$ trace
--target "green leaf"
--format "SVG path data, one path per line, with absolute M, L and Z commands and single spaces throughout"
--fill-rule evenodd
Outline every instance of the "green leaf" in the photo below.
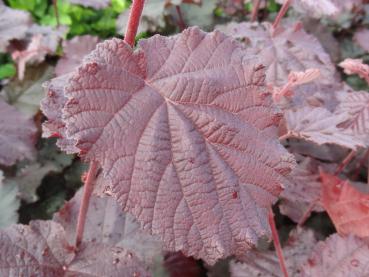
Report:
M 12 63 L 6 63 L 8 64 L 4 64 L 0 65 L 0 80 L 2 79 L 9 78 L 13 77 L 16 73 L 16 68 L 14 64 Z

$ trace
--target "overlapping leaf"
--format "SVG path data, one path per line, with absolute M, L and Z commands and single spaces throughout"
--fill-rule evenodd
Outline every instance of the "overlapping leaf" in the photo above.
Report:
M 361 237 L 369 238 L 369 194 L 360 191 L 351 185 L 349 181 L 344 181 L 332 175 L 326 173 L 322 173 L 322 196 L 323 204 L 334 224 L 338 232 L 345 235 L 352 234 Z
M 350 116 L 346 120 L 339 125 L 339 127 L 350 130 L 354 135 L 358 137 L 362 137 L 364 142 L 368 147 L 369 143 L 369 93 L 364 91 L 352 91 L 354 92 L 349 92 L 342 97 L 342 101 L 337 107 L 335 113 L 340 114 L 346 113 Z
M 321 18 L 323 16 L 333 16 L 337 15 L 340 11 L 340 7 L 336 2 L 335 0 L 293 0 L 292 3 L 293 7 L 298 11 L 309 16 L 317 18 Z M 278 3 L 282 4 L 286 1 L 284 0 L 277 0 Z
M 4 230 L 0 231 L 0 241 L 2 248 L 0 255 L 0 272 L 1 276 L 38 276 L 42 277 L 81 276 L 91 277 L 96 276 L 149 276 L 144 267 L 133 254 L 119 247 L 112 247 L 97 243 L 83 243 L 75 253 L 74 247 L 68 244 L 65 237 L 65 232 L 60 224 L 50 221 L 33 221 L 29 226 L 19 225 L 13 225 Z
M 66 74 L 59 77 L 53 79 L 49 82 L 45 84 L 46 92 L 46 96 L 41 102 L 40 107 L 43 113 L 47 116 L 48 120 L 43 124 L 43 137 L 54 137 L 58 138 L 57 144 L 61 149 L 69 154 L 76 153 L 80 151 L 75 145 L 75 140 L 66 137 L 65 123 L 62 120 L 62 109 L 66 103 L 67 99 L 64 94 L 64 87 L 70 75 Z
M 279 207 L 282 214 L 286 215 L 294 221 L 298 223 L 302 220 L 303 216 L 308 216 L 312 211 L 319 212 L 324 211 L 321 204 L 321 184 L 319 179 L 320 177 L 317 164 L 311 158 L 307 158 L 293 169 L 290 175 L 291 181 L 281 194 L 281 200 Z
M 302 268 L 302 275 L 314 277 L 317 276 L 354 277 L 369 276 L 369 245 L 368 241 L 352 236 L 342 237 L 337 234 L 333 234 L 326 241 L 320 242 L 316 245 L 312 254 Z
M 270 233 L 266 219 L 267 209 L 281 190 L 282 184 L 288 181 L 283 177 L 290 171 L 293 159 L 276 140 L 276 129 L 280 116 L 274 109 L 263 88 L 263 71 L 261 66 L 254 62 L 254 57 L 248 56 L 240 44 L 218 32 L 207 34 L 193 27 L 179 35 L 169 38 L 158 36 L 140 42 L 138 51 L 134 52 L 122 41 L 116 39 L 100 44 L 71 79 L 65 93 L 69 99 L 63 110 L 68 138 L 75 141 L 85 159 L 98 161 L 102 165 L 104 173 L 111 186 L 112 193 L 128 212 L 132 213 L 141 221 L 143 228 L 161 236 L 168 250 L 180 250 L 210 263 L 232 254 L 240 254 L 256 242 L 259 236 Z M 51 107 L 43 108 L 49 112 Z
M 10 40 L 14 39 L 23 38 L 27 30 L 32 23 L 31 15 L 24 11 L 12 9 L 8 7 L 0 0 L 0 52 L 5 52 Z
M 271 24 L 266 22 L 262 23 L 254 23 L 245 22 L 241 23 L 231 23 L 225 26 L 218 26 L 218 28 L 227 34 L 242 41 L 249 46 L 248 51 L 259 56 L 261 63 L 267 66 L 266 78 L 268 83 L 277 86 L 283 86 L 288 78 L 288 74 L 292 71 L 298 72 L 313 68 L 319 69 L 322 77 L 318 80 L 322 83 L 327 84 L 335 82 L 335 69 L 328 55 L 315 37 L 306 33 L 299 25 L 293 26 L 286 28 L 280 28 L 275 32 Z
M 56 75 L 59 76 L 69 73 L 76 69 L 83 61 L 83 57 L 91 52 L 96 46 L 99 40 L 98 37 L 87 35 L 84 36 L 77 36 L 70 40 L 64 41 L 63 44 L 64 55 L 60 60 L 59 58 L 55 71 Z
M 86 242 L 95 242 L 113 246 L 118 246 L 131 251 L 148 265 L 152 264 L 154 260 L 159 259 L 162 254 L 162 246 L 158 238 L 145 233 L 139 229 L 139 225 L 131 215 L 122 212 L 122 209 L 114 199 L 110 197 L 100 197 L 93 195 L 91 196 L 88 212 L 86 216 L 86 222 L 83 240 Z M 76 232 L 77 220 L 82 198 L 82 190 L 79 190 L 76 194 L 70 201 L 66 203 L 62 209 L 54 216 L 53 220 L 61 224 L 65 229 L 67 238 L 70 243 L 74 243 Z
M 232 277 L 248 277 L 253 276 L 276 277 L 282 276 L 282 272 L 281 272 L 278 259 L 275 251 L 251 251 L 246 253 L 242 259 L 243 263 L 239 262 L 231 262 L 231 267 L 230 269 Z M 299 276 L 300 270 L 300 266 L 305 263 L 311 252 L 316 242 L 313 231 L 309 230 L 305 230 L 298 228 L 291 233 L 286 245 L 283 249 L 287 270 L 290 276 Z
M 361 138 L 354 136 L 353 132 L 347 129 L 340 128 L 338 127 L 341 123 L 346 122 L 349 118 L 347 113 L 335 114 L 322 107 L 313 108 L 309 106 L 306 106 L 300 109 L 294 109 L 288 110 L 285 114 L 286 124 L 288 130 L 286 136 L 289 137 L 293 137 L 302 139 L 316 143 L 320 145 L 325 144 L 336 144 L 347 148 L 354 149 L 365 146 Z
M 354 35 L 354 39 L 360 47 L 362 47 L 365 51 L 369 52 L 369 29 L 359 29 Z
M 34 156 L 34 147 L 36 128 L 33 121 L 25 118 L 23 114 L 0 99 L 0 164 L 9 166 L 14 164 L 17 160 L 28 159 L 32 159 Z

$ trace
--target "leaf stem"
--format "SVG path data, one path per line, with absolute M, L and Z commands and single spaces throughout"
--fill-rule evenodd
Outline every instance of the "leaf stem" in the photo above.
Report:
M 132 47 L 134 46 L 135 38 L 137 32 L 140 19 L 144 5 L 144 0 L 133 0 L 129 16 L 128 23 L 125 35 L 124 41 Z
M 53 0 L 53 5 L 56 19 L 57 25 L 57 27 L 60 27 L 60 22 L 59 15 L 58 11 L 57 0 Z
M 84 189 L 83 196 L 79 212 L 77 224 L 76 239 L 76 247 L 78 247 L 82 241 L 83 237 L 84 227 L 89 204 L 89 202 L 93 189 L 93 187 L 97 172 L 98 168 L 98 163 L 94 161 L 93 160 L 90 164 L 90 168 L 89 168 L 84 186 Z
M 253 3 L 253 7 L 251 17 L 251 21 L 254 22 L 257 18 L 259 8 L 261 0 L 254 0 Z
M 356 155 L 356 151 L 355 150 L 351 150 L 350 152 L 344 159 L 337 167 L 334 173 L 335 176 L 339 175 L 343 170 L 351 161 L 355 156 Z
M 181 9 L 179 5 L 175 5 L 176 11 L 178 15 L 178 25 L 180 29 L 180 31 L 183 31 L 186 27 L 186 25 L 184 21 Z
M 280 244 L 278 232 L 275 223 L 274 218 L 274 214 L 272 210 L 272 208 L 269 209 L 268 219 L 269 223 L 272 233 L 273 241 L 276 252 L 278 257 L 281 270 L 283 273 L 284 277 L 288 277 L 288 273 L 286 267 L 284 258 L 281 246 Z
M 285 1 L 282 6 L 273 24 L 273 29 L 275 30 L 278 26 L 281 20 L 286 13 L 287 12 L 292 0 L 285 0 Z
M 369 157 L 369 150 L 368 148 L 365 152 L 364 156 L 361 159 L 356 165 L 353 176 L 352 175 L 352 180 L 356 180 L 358 177 L 360 173 L 360 169 L 364 166 L 364 164 Z M 369 183 L 369 175 L 368 177 L 368 185 Z M 369 171 L 369 167 L 368 165 L 368 169 Z

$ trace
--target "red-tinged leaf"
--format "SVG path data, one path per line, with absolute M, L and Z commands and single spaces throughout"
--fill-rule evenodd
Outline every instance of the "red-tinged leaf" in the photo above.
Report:
M 353 38 L 359 46 L 365 50 L 365 51 L 369 52 L 369 29 L 361 29 L 356 32 L 355 33 Z
M 349 181 L 344 181 L 335 176 L 323 172 L 321 173 L 322 183 L 322 197 L 323 205 L 333 222 L 338 232 L 338 233 L 346 235 L 351 234 L 361 237 L 369 237 L 369 194 L 360 191 L 351 185 Z
M 369 85 L 369 65 L 363 63 L 362 59 L 350 59 L 348 58 L 339 64 L 340 67 L 344 68 L 344 72 L 347 74 L 357 74 L 362 78 L 366 80 Z
M 361 277 L 369 275 L 369 244 L 367 240 L 362 239 L 352 236 L 342 237 L 337 234 L 332 234 L 325 242 L 320 242 L 315 246 L 314 250 L 309 258 L 302 268 L 302 276 L 312 276 L 310 277 L 321 276 L 348 277 Z
M 58 60 L 55 70 L 55 75 L 60 76 L 69 73 L 75 70 L 83 61 L 83 57 L 91 52 L 96 46 L 100 38 L 94 36 L 86 35 L 84 36 L 77 36 L 70 40 L 63 41 L 63 46 L 64 54 L 62 58 Z
M 5 52 L 10 40 L 15 39 L 19 39 L 23 37 L 28 29 L 32 23 L 32 19 L 29 13 L 19 10 L 12 9 L 6 6 L 0 1 L 0 52 Z
M 139 229 L 139 225 L 131 215 L 122 212 L 122 209 L 114 199 L 110 197 L 100 197 L 92 195 L 90 201 L 89 208 L 86 217 L 85 229 L 83 239 L 86 242 L 91 242 L 102 243 L 106 245 L 117 246 L 121 247 L 132 252 L 148 265 L 153 264 L 154 260 L 162 256 L 162 246 L 160 242 L 157 238 L 146 233 Z M 74 197 L 61 208 L 59 212 L 55 214 L 53 220 L 61 224 L 65 229 L 67 238 L 70 243 L 74 243 L 75 239 L 78 215 L 82 199 L 83 190 L 79 190 Z
M 21 225 L 13 225 L 5 229 L 0 231 L 0 242 L 2 247 L 0 253 L 0 276 L 32 276 L 49 277 L 72 276 L 84 276 L 88 277 L 99 276 L 149 276 L 144 267 L 133 254 L 119 247 L 113 247 L 97 243 L 83 243 L 75 253 L 73 246 L 69 245 L 65 237 L 65 232 L 60 224 L 50 221 L 33 221 L 29 226 Z
M 281 99 L 281 97 L 290 97 L 294 94 L 293 91 L 296 86 L 302 85 L 313 81 L 319 77 L 320 75 L 320 70 L 318 69 L 308 69 L 305 71 L 301 72 L 297 72 L 293 71 L 289 73 L 288 78 L 288 82 L 282 87 L 272 86 L 273 95 L 273 99 L 278 103 Z
M 280 268 L 278 259 L 275 251 L 259 251 L 253 250 L 246 253 L 242 259 L 242 262 L 231 262 L 230 266 L 231 276 L 234 277 L 249 277 L 253 276 L 274 277 L 278 277 L 283 276 Z M 289 239 L 283 249 L 287 270 L 290 276 L 299 276 L 300 270 L 300 266 L 305 263 L 313 248 L 316 243 L 316 240 L 312 231 L 299 228 L 291 232 Z
M 351 91 L 344 94 L 340 103 L 337 107 L 335 113 L 340 114 L 346 113 L 350 116 L 348 119 L 339 125 L 339 127 L 352 131 L 355 136 L 363 138 L 363 142 L 369 147 L 369 93 L 364 91 Z
M 292 170 L 290 177 L 291 181 L 281 194 L 281 201 L 279 205 L 281 213 L 287 216 L 297 223 L 301 221 L 304 216 L 308 216 L 312 211 L 319 212 L 325 211 L 324 210 L 321 203 L 321 184 L 319 179 L 320 177 L 318 167 L 318 163 L 312 159 L 306 158 Z
M 32 120 L 27 118 L 13 107 L 1 100 L 0 101 L 0 164 L 8 166 L 13 165 L 16 161 L 24 159 L 33 159 L 35 150 L 34 147 L 36 130 L 36 126 Z
M 355 137 L 352 131 L 338 127 L 338 125 L 348 120 L 349 117 L 347 113 L 335 114 L 322 107 L 317 107 L 315 108 L 308 106 L 298 109 L 290 109 L 285 114 L 286 123 L 288 131 L 285 137 L 293 137 L 313 142 L 319 145 L 326 144 L 336 144 L 351 149 L 355 149 L 365 146 L 361 138 Z
M 68 0 L 70 3 L 75 4 L 81 5 L 85 7 L 88 7 L 96 9 L 102 9 L 107 7 L 111 4 L 111 0 Z
M 62 119 L 62 109 L 66 103 L 67 99 L 64 94 L 64 87 L 70 75 L 66 74 L 52 80 L 44 85 L 46 92 L 46 96 L 41 102 L 40 107 L 43 113 L 47 116 L 48 120 L 43 123 L 43 132 L 42 136 L 47 138 L 54 137 L 58 137 L 57 144 L 61 149 L 69 154 L 76 153 L 80 151 L 75 145 L 75 140 L 67 138 L 66 134 L 65 125 Z
M 266 79 L 268 84 L 276 86 L 281 86 L 285 84 L 288 78 L 289 73 L 294 71 L 299 72 L 314 68 L 319 70 L 322 76 L 318 81 L 325 84 L 335 82 L 335 68 L 331 61 L 329 56 L 315 37 L 308 34 L 298 25 L 285 28 L 281 27 L 275 32 L 271 24 L 266 22 L 262 23 L 253 23 L 246 22 L 242 23 L 231 23 L 225 26 L 218 26 L 219 29 L 227 34 L 244 42 L 248 47 L 247 52 L 258 55 L 261 63 L 267 66 Z
M 157 36 L 139 42 L 139 49 L 135 52 L 121 40 L 113 39 L 97 46 L 96 50 L 86 59 L 85 63 L 71 79 L 65 93 L 69 99 L 63 110 L 63 118 L 67 125 L 68 138 L 77 141 L 76 146 L 81 149 L 86 160 L 96 160 L 101 164 L 113 194 L 125 209 L 136 216 L 144 228 L 162 237 L 168 250 L 177 251 L 200 258 L 211 264 L 218 259 L 234 254 L 239 254 L 250 248 L 261 235 L 270 235 L 267 220 L 268 208 L 280 191 L 293 164 L 293 158 L 277 141 L 277 126 L 280 116 L 275 110 L 264 90 L 262 68 L 247 54 L 239 43 L 218 32 L 205 33 L 196 28 L 191 28 L 176 36 L 168 38 Z M 237 198 L 232 197 L 237 191 Z

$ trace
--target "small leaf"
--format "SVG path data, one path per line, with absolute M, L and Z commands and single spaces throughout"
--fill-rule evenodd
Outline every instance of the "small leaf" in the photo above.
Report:
M 87 35 L 84 36 L 77 36 L 72 39 L 63 42 L 63 46 L 64 54 L 61 59 L 59 59 L 55 69 L 55 75 L 60 76 L 69 73 L 75 70 L 82 62 L 84 56 L 88 54 L 94 49 L 99 40 L 98 37 Z
M 292 170 L 290 176 L 291 182 L 286 187 L 281 194 L 281 200 L 279 207 L 282 214 L 286 215 L 295 222 L 298 223 L 313 204 L 313 209 L 310 211 L 320 212 L 324 211 L 322 206 L 320 197 L 321 193 L 321 184 L 319 179 L 320 177 L 317 162 L 310 158 L 306 158 Z
M 241 261 L 244 263 L 238 262 L 231 262 L 230 266 L 231 276 L 234 277 L 247 277 L 256 276 L 275 277 L 279 277 L 283 275 L 280 269 L 279 262 L 275 251 L 258 251 L 254 250 L 245 254 Z M 300 269 L 300 265 L 306 261 L 316 242 L 313 231 L 299 228 L 294 230 L 290 233 L 289 239 L 283 249 L 287 270 L 290 276 L 299 276 Z M 320 276 L 326 276 L 325 274 Z
M 366 51 L 369 52 L 369 29 L 358 29 L 360 30 L 356 31 L 353 38 L 356 43 L 362 48 Z
M 361 237 L 369 237 L 369 192 L 364 193 L 352 186 L 349 181 L 344 181 L 330 174 L 322 172 L 321 174 L 322 182 L 322 196 L 323 204 L 334 224 L 338 232 L 339 233 L 345 235 L 352 234 Z
M 218 26 L 217 28 L 229 35 L 244 42 L 248 47 L 246 50 L 251 54 L 255 54 L 259 56 L 260 62 L 267 67 L 266 76 L 267 83 L 276 86 L 282 86 L 287 82 L 289 72 L 302 72 L 313 68 L 319 70 L 321 74 L 321 78 L 319 78 L 319 82 L 323 84 L 329 84 L 336 81 L 335 72 L 335 68 L 329 56 L 316 38 L 308 33 L 298 24 L 291 26 L 285 28 L 281 27 L 275 32 L 271 24 L 267 22 L 261 23 L 255 23 L 246 22 L 242 23 L 231 23 L 225 26 Z
M 363 138 L 365 145 L 369 146 L 369 138 L 368 140 L 369 132 L 369 93 L 364 91 L 352 91 L 347 93 L 343 95 L 341 102 L 337 107 L 335 113 L 340 114 L 346 113 L 350 116 L 346 120 L 339 125 L 339 127 L 345 129 L 349 130 L 357 137 Z
M 0 52 L 5 52 L 10 40 L 23 38 L 27 30 L 30 26 L 32 22 L 30 14 L 26 12 L 10 8 L 6 6 L 0 1 Z
M 338 2 L 339 1 L 331 0 L 293 0 L 292 3 L 293 7 L 299 12 L 310 17 L 319 18 L 323 16 L 335 16 L 339 14 L 341 12 L 340 7 L 336 2 Z M 277 3 L 284 4 L 282 3 L 286 0 L 276 0 Z
M 127 250 L 131 251 L 148 265 L 152 264 L 156 258 L 162 256 L 162 246 L 158 238 L 145 233 L 141 230 L 139 225 L 130 214 L 123 213 L 117 202 L 112 197 L 100 197 L 92 195 L 90 201 L 89 208 L 86 217 L 86 222 L 83 240 L 86 242 L 91 242 L 102 243 L 106 245 L 117 246 L 122 247 Z M 64 228 L 69 242 L 73 243 L 75 239 L 78 215 L 82 199 L 83 192 L 81 188 L 73 198 L 69 201 L 54 215 L 53 220 L 61 224 Z
M 347 74 L 357 74 L 362 78 L 366 80 L 369 85 L 369 65 L 362 63 L 364 62 L 360 59 L 350 59 L 348 58 L 339 64 L 340 67 L 344 68 L 344 72 Z
M 307 106 L 299 109 L 293 109 L 289 110 L 285 113 L 285 117 L 288 130 L 286 136 L 289 137 L 293 137 L 311 141 L 320 145 L 325 144 L 335 144 L 352 149 L 356 149 L 359 147 L 364 147 L 364 144 L 360 138 L 355 137 L 353 133 L 349 130 L 337 128 L 339 125 L 349 119 L 347 113 L 338 114 L 334 114 L 324 108 L 320 107 L 314 108 Z
M 17 111 L 17 110 L 0 99 L 0 131 L 1 129 L 0 138 L 0 164 L 9 166 L 14 164 L 17 160 L 28 159 L 33 159 L 35 150 L 34 147 L 36 128 L 33 121 L 24 117 L 24 115 Z
M 302 276 L 319 276 L 349 277 L 369 276 L 369 246 L 368 241 L 352 236 L 342 237 L 337 234 L 332 234 L 326 241 L 318 243 L 315 247 L 313 252 L 308 260 L 302 268 Z

